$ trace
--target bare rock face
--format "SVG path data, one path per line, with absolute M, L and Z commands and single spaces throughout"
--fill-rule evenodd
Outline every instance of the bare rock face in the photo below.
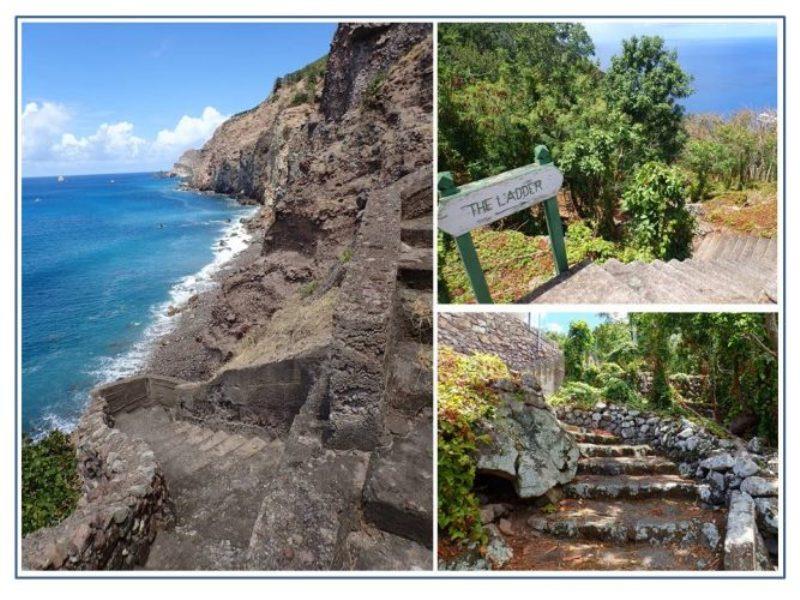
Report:
M 338 281 L 348 266 L 342 257 L 350 254 L 369 201 L 382 202 L 381 190 L 432 163 L 432 30 L 429 24 L 341 24 L 334 37 L 323 76 L 308 77 L 301 72 L 282 79 L 264 102 L 225 121 L 191 161 L 191 174 L 186 184 L 194 188 L 237 196 L 244 201 L 263 205 L 259 215 L 252 219 L 250 229 L 261 243 L 254 243 L 219 279 L 221 286 L 204 295 L 182 314 L 180 326 L 160 343 L 148 368 L 154 372 L 186 379 L 207 378 L 238 353 L 242 340 L 266 325 L 278 309 L 296 302 L 298 295 L 320 294 Z M 238 315 L 234 322 L 223 318 L 230 314 Z
M 490 475 L 512 480 L 519 498 L 533 498 L 541 496 L 557 485 L 565 484 L 574 478 L 580 453 L 576 442 L 563 428 L 544 402 L 540 389 L 530 377 L 524 377 L 521 389 L 515 389 L 509 384 L 501 394 L 501 403 L 496 409 L 494 418 L 483 426 L 491 441 L 480 446 L 477 465 L 477 474 Z
M 184 152 L 169 172 L 169 176 L 185 179 L 190 179 L 200 159 L 201 154 L 199 150 L 195 149 L 191 149 Z

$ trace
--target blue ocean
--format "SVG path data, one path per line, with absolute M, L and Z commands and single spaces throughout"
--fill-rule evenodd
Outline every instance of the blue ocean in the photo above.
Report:
M 760 110 L 777 108 L 778 54 L 777 39 L 773 38 L 726 38 L 698 40 L 665 40 L 665 46 L 676 51 L 682 68 L 694 77 L 692 85 L 695 91 L 691 96 L 681 101 L 688 113 L 714 112 L 726 115 L 742 109 Z M 620 43 L 603 43 L 596 46 L 596 55 L 603 69 L 608 68 L 611 57 L 620 51 Z
M 93 386 L 134 372 L 145 362 L 151 342 L 175 324 L 167 314 L 168 306 L 178 306 L 195 293 L 213 285 L 211 276 L 243 248 L 249 239 L 240 218 L 252 214 L 252 207 L 243 207 L 227 197 L 180 190 L 177 181 L 150 174 L 118 174 L 89 176 L 25 178 L 22 183 L 22 428 L 33 435 L 54 427 L 69 428 L 75 424 Z

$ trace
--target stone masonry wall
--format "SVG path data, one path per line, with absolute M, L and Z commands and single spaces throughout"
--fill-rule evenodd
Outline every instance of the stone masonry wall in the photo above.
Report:
M 523 320 L 516 315 L 497 313 L 440 313 L 438 323 L 438 340 L 440 345 L 446 345 L 461 353 L 469 354 L 476 351 L 498 355 L 511 369 L 521 372 L 531 372 L 536 376 L 545 394 L 550 395 L 560 387 L 564 377 L 564 364 L 563 355 L 558 346 L 544 337 L 542 333 L 535 329 L 529 329 Z
M 128 569 L 144 563 L 157 530 L 170 515 L 166 483 L 152 451 L 145 442 L 132 438 L 113 428 L 112 401 L 116 410 L 133 407 L 135 402 L 147 402 L 147 381 L 129 380 L 93 391 L 91 402 L 73 433 L 83 494 L 74 512 L 58 525 L 37 530 L 22 539 L 22 563 L 25 570 L 49 570 L 54 569 L 77 570 Z M 110 403 L 103 394 L 108 392 Z
M 334 334 L 329 359 L 329 387 L 327 396 L 329 428 L 326 444 L 331 447 L 370 450 L 375 447 L 383 430 L 386 372 L 386 364 L 390 342 L 393 338 L 393 315 L 401 241 L 401 193 L 408 193 L 408 187 L 431 185 L 412 174 L 401 179 L 384 190 L 373 192 L 368 200 L 356 242 L 356 249 L 348 265 L 340 293 L 341 304 L 334 317 Z
M 647 444 L 678 462 L 681 475 L 696 479 L 699 483 L 700 500 L 710 505 L 730 506 L 735 502 L 738 510 L 729 512 L 728 528 L 750 530 L 751 537 L 758 539 L 757 532 L 764 539 L 771 554 L 776 557 L 779 530 L 778 503 L 778 453 L 767 448 L 758 437 L 745 444 L 741 439 L 721 439 L 702 427 L 686 419 L 664 416 L 600 402 L 591 410 L 569 407 L 557 407 L 556 413 L 560 420 L 576 426 L 606 430 L 633 444 Z

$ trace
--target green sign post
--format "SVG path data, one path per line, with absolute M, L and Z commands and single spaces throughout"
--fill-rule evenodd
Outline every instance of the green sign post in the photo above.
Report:
M 553 164 L 548 149 L 541 145 L 535 148 L 535 163 L 456 188 L 451 174 L 447 171 L 439 174 L 437 184 L 440 195 L 438 218 L 438 228 L 453 236 L 476 298 L 479 303 L 493 303 L 470 232 L 477 227 L 488 224 L 539 203 L 543 203 L 550 241 L 557 273 L 564 273 L 568 268 L 566 251 L 556 196 L 564 177 Z

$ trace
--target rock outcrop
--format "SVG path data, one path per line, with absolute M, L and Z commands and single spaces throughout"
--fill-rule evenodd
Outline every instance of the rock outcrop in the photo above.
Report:
M 173 177 L 177 177 L 183 179 L 190 179 L 199 161 L 201 155 L 199 150 L 194 149 L 190 149 L 185 151 L 174 164 L 172 168 L 168 173 L 168 176 Z
M 477 473 L 511 480 L 519 498 L 536 498 L 542 496 L 554 487 L 571 481 L 575 475 L 580 452 L 574 440 L 562 427 L 546 403 L 538 382 L 531 375 L 523 375 L 521 386 L 517 387 L 510 381 L 499 381 L 500 403 L 495 410 L 492 420 L 482 425 L 483 433 L 489 437 L 489 441 L 478 446 Z

